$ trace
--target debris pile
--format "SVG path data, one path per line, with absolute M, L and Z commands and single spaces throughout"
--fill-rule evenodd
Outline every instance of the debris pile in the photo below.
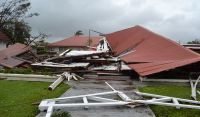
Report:
M 79 51 L 75 50 L 69 50 L 69 49 L 65 51 L 58 56 L 46 59 L 44 62 L 36 63 L 32 64 L 32 66 L 46 67 L 55 68 L 65 68 L 65 70 L 76 72 L 79 72 L 80 70 L 85 71 L 115 71 L 115 72 L 123 70 L 130 70 L 130 68 L 119 59 L 119 55 L 118 57 L 113 57 L 108 45 L 103 43 L 107 43 L 104 38 L 104 41 L 98 44 L 96 52 L 95 50 L 86 50 L 88 51 L 82 50 Z M 123 56 L 122 54 L 120 57 Z
M 58 56 L 46 59 L 45 61 L 39 63 L 35 63 L 31 65 L 34 67 L 46 67 L 51 68 L 56 70 L 54 71 L 64 72 L 60 75 L 59 75 L 57 80 L 52 84 L 49 87 L 50 90 L 54 90 L 58 85 L 66 79 L 69 81 L 72 79 L 76 80 L 81 79 L 82 79 L 81 74 L 84 73 L 94 73 L 99 74 L 97 73 L 105 74 L 109 75 L 109 74 L 113 75 L 113 73 L 118 73 L 125 70 L 131 70 L 126 64 L 118 58 L 122 56 L 127 54 L 126 53 L 117 57 L 113 57 L 109 46 L 108 45 L 107 41 L 103 38 L 104 39 L 100 40 L 99 44 L 96 48 L 96 50 L 84 50 L 80 51 L 74 50 L 69 50 L 69 49 L 63 52 Z
M 191 100 L 173 97 L 165 96 L 161 95 L 149 94 L 151 93 L 134 92 L 138 95 L 147 97 L 151 97 L 153 99 L 144 99 L 138 100 L 132 99 L 129 97 L 124 93 L 115 89 L 109 84 L 106 81 L 107 86 L 109 86 L 112 90 L 112 91 L 97 93 L 81 95 L 66 97 L 57 98 L 51 99 L 46 99 L 40 102 L 39 109 L 41 111 L 47 111 L 46 117 L 51 117 L 51 116 L 55 110 L 58 110 L 63 108 L 80 107 L 86 108 L 86 109 L 90 107 L 95 107 L 118 106 L 124 106 L 131 107 L 131 108 L 143 105 L 158 105 L 176 107 L 177 109 L 184 108 L 200 109 L 200 102 L 198 101 Z M 116 99 L 105 97 L 109 95 L 109 96 L 112 95 L 120 97 L 120 99 Z

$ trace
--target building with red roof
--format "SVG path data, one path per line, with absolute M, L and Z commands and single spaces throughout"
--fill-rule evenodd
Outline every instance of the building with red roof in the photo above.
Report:
M 194 52 L 167 38 L 153 32 L 140 26 L 136 26 L 131 28 L 130 28 L 105 35 L 106 38 L 111 48 L 114 53 L 114 56 L 118 56 L 125 53 L 129 52 L 131 52 L 121 58 L 130 68 L 136 72 L 141 76 L 145 76 L 164 71 L 169 70 L 191 64 L 191 63 L 195 63 L 200 61 L 200 56 L 199 54 Z
M 95 47 L 98 45 L 100 39 L 104 38 L 100 36 L 94 36 L 90 37 L 86 36 L 73 36 L 53 43 L 51 43 L 48 45 L 48 49 L 49 47 L 51 51 L 62 52 L 66 50 L 67 49 L 82 50 L 88 49 L 88 46 Z
M 0 30 L 0 50 L 5 49 L 8 43 L 9 39 L 9 37 Z

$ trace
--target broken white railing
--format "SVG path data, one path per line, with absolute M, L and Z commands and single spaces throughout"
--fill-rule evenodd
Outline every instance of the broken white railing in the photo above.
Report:
M 76 81 L 80 79 L 85 79 L 80 76 L 74 73 L 64 72 L 63 74 L 59 75 L 57 76 L 59 76 L 58 79 L 51 84 L 48 89 L 51 90 L 53 90 L 60 84 L 65 80 L 69 81 L 73 79 L 74 80 Z
M 196 90 L 198 82 L 199 82 L 200 78 L 200 76 L 198 76 L 197 81 L 196 79 L 195 84 L 191 79 L 190 77 L 191 92 L 191 96 L 195 101 L 196 99 L 196 93 L 200 94 L 200 92 Z
M 177 109 L 184 108 L 200 109 L 200 102 L 198 101 L 191 100 L 179 98 L 166 96 L 152 94 L 148 93 L 136 92 L 135 93 L 141 96 L 153 97 L 151 98 L 153 99 L 147 100 L 134 100 L 132 101 L 136 103 L 147 104 L 158 105 L 167 106 L 176 107 Z M 191 103 L 189 104 L 186 103 Z
M 82 107 L 87 108 L 95 106 L 124 106 L 133 107 L 143 105 L 143 104 L 146 105 L 150 104 L 155 105 L 159 105 L 175 107 L 178 109 L 183 108 L 185 108 L 200 109 L 200 102 L 198 101 L 191 100 L 173 97 L 158 95 L 148 93 L 136 92 L 135 92 L 137 95 L 144 96 L 152 97 L 152 99 L 144 100 L 136 100 L 132 99 L 122 92 L 114 89 L 112 86 L 107 83 L 106 84 L 113 90 L 108 92 L 97 93 L 82 95 L 75 96 L 65 97 L 50 99 L 46 99 L 41 102 L 39 106 L 39 110 L 42 111 L 47 111 L 46 117 L 51 117 L 52 114 L 54 110 L 70 107 Z M 101 97 L 103 96 L 107 96 L 109 95 L 116 95 L 120 97 L 121 99 L 122 100 L 118 100 L 109 98 Z M 81 99 L 81 104 L 80 102 Z M 183 103 L 185 104 L 180 104 Z

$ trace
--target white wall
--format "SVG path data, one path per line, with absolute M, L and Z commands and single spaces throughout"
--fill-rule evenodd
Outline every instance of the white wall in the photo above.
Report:
M 86 50 L 84 48 L 78 47 L 49 47 L 50 51 L 54 51 L 58 53 L 61 53 L 68 49 L 77 50 Z
M 0 41 L 0 50 L 1 50 L 6 48 L 6 44 L 8 44 L 4 41 Z

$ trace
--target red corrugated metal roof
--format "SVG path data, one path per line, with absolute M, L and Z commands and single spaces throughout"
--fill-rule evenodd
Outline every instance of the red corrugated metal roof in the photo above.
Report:
M 11 68 L 19 65 L 25 62 L 26 61 L 19 60 L 15 58 L 11 58 L 13 57 L 23 53 L 29 50 L 30 50 L 31 47 L 29 46 L 24 45 L 24 44 L 17 43 L 13 45 L 12 45 L 7 48 L 0 51 L 0 64 L 3 66 Z
M 88 46 L 89 38 L 88 36 L 72 36 L 74 37 L 67 38 L 63 40 L 52 43 L 47 46 L 51 47 L 84 47 Z M 98 45 L 99 41 L 102 37 L 98 36 L 96 37 L 90 37 L 91 41 L 92 39 L 91 43 L 92 42 L 90 46 L 94 46 L 94 47 Z
M 135 51 L 121 58 L 123 60 L 133 69 L 139 74 L 139 75 L 144 76 L 163 71 L 171 69 L 193 63 L 199 61 L 200 61 L 200 55 L 188 49 L 169 39 L 165 37 L 159 35 L 144 28 L 140 26 L 137 26 L 116 32 L 106 35 L 106 38 L 110 45 L 116 56 L 126 51 L 131 50 L 135 50 Z
M 8 41 L 9 39 L 9 37 L 0 30 L 0 40 L 3 40 Z

